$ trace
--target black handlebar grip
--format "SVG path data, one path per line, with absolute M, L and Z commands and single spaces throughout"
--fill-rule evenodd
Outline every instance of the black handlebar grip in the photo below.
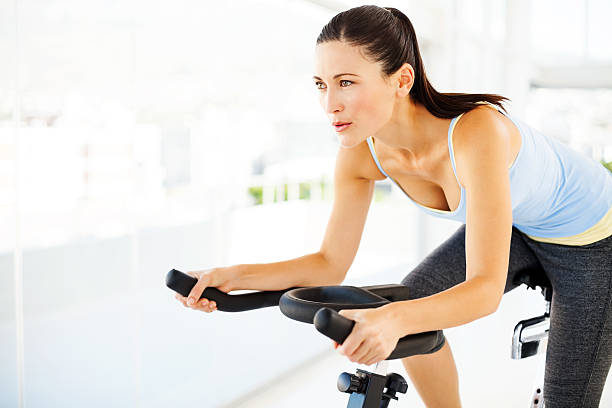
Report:
M 200 298 L 205 298 L 216 302 L 218 310 L 228 312 L 238 312 L 262 308 L 272 306 L 278 306 L 279 300 L 283 293 L 290 289 L 279 291 L 265 291 L 236 295 L 229 295 L 213 287 L 207 287 L 202 294 Z M 170 288 L 183 296 L 187 297 L 193 287 L 197 283 L 197 279 L 175 269 L 171 269 L 166 276 L 166 285 Z
M 326 336 L 337 342 L 338 344 L 342 344 L 350 334 L 355 324 L 355 322 L 339 314 L 339 313 L 332 309 L 326 307 L 318 310 L 314 316 L 313 322 L 317 330 Z
M 444 341 L 444 337 L 442 331 L 432 331 L 428 332 L 420 333 L 405 336 L 399 340 L 397 346 L 385 360 L 397 359 L 419 354 L 426 354 L 438 348 Z M 334 310 L 329 308 L 321 308 L 316 313 L 313 320 L 314 324 L 318 331 L 340 344 L 344 342 L 351 332 L 355 324 L 354 321 L 344 317 Z
M 432 331 L 413 334 L 405 336 L 399 339 L 396 347 L 386 359 L 389 360 L 397 359 L 419 354 L 429 354 L 434 350 L 439 349 L 445 340 L 442 330 Z

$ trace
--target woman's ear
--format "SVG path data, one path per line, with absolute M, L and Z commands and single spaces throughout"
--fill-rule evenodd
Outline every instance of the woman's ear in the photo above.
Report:
M 397 90 L 398 96 L 403 97 L 408 96 L 412 87 L 414 83 L 414 70 L 412 66 L 408 63 L 404 63 L 393 76 L 396 76 Z

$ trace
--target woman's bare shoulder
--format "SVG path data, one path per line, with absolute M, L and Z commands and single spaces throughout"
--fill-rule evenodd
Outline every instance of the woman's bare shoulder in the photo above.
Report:
M 490 157 L 491 160 L 501 160 L 511 163 L 520 145 L 520 135 L 513 132 L 512 122 L 501 113 L 492 107 L 483 105 L 465 113 L 460 119 L 456 125 L 453 134 L 453 144 L 457 170 L 457 177 L 463 181 L 462 162 L 468 158 L 473 156 L 472 154 L 478 147 L 482 149 L 486 146 L 494 144 L 498 144 L 503 147 L 504 152 L 502 157 Z
M 502 137 L 507 138 L 509 132 L 508 124 L 511 123 L 508 118 L 492 106 L 488 105 L 482 105 L 473 109 L 468 112 L 464 113 L 456 125 L 453 134 L 453 145 L 457 148 L 468 148 L 470 143 L 475 142 L 474 138 L 481 137 L 482 134 L 488 134 L 492 137 Z

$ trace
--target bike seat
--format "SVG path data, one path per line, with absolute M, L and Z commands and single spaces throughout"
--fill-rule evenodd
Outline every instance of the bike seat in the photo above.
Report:
M 540 287 L 547 301 L 551 301 L 552 291 L 552 285 L 550 281 L 545 272 L 541 269 L 534 268 L 531 268 L 518 271 L 513 280 L 513 284 L 519 285 L 524 284 L 529 288 L 534 289 L 537 287 Z
M 544 271 L 540 269 L 531 268 L 529 269 L 525 269 L 518 272 L 513 279 L 513 283 L 520 285 L 520 284 L 524 284 L 533 290 L 537 286 L 541 287 L 542 289 L 547 288 L 552 288 L 550 281 Z

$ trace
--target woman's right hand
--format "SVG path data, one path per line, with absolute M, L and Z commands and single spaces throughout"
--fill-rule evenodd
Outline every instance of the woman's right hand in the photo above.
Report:
M 232 291 L 231 281 L 235 279 L 235 267 L 221 267 L 204 270 L 185 272 L 198 280 L 187 297 L 175 293 L 175 298 L 181 302 L 186 307 L 210 313 L 217 310 L 216 303 L 204 298 L 200 298 L 206 287 L 214 287 L 225 293 Z

